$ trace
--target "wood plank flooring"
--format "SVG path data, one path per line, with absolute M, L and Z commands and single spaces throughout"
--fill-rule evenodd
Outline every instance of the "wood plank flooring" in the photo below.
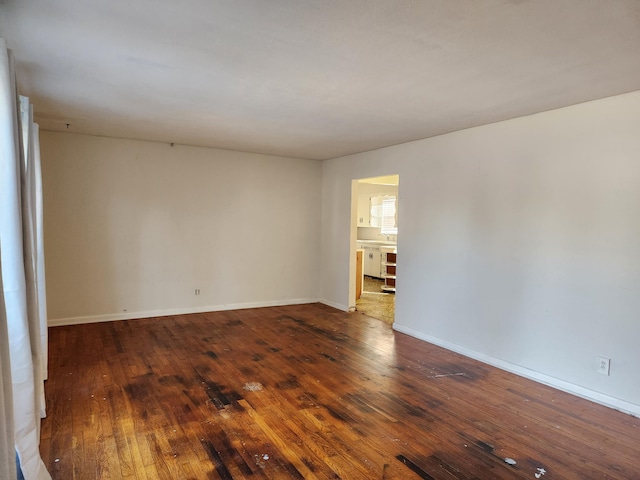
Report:
M 323 305 L 308 305 L 221 312 L 51 328 L 49 375 L 46 386 L 48 416 L 42 423 L 41 454 L 54 479 L 389 479 L 640 479 L 640 420 L 499 370 L 393 331 L 387 324 L 358 313 L 344 313 Z

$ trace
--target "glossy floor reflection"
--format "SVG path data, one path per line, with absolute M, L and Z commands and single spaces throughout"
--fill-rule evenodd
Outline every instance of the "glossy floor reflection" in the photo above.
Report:
M 49 377 L 45 385 L 48 416 L 42 421 L 40 451 L 53 480 L 119 479 L 124 480 L 303 480 L 418 480 L 422 479 L 477 480 L 543 480 L 640 479 L 637 450 L 640 443 L 640 420 L 463 356 L 390 329 L 387 324 L 360 313 L 347 313 L 322 304 L 305 304 L 54 327 L 49 332 Z

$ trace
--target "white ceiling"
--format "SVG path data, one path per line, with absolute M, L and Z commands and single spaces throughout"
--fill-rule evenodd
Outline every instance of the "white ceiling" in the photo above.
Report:
M 99 135 L 162 141 L 305 158 L 324 159 L 377 148 L 640 89 L 640 0 L 195 0 L 169 1 L 147 0 L 0 0 L 0 33 L 15 53 L 20 91 L 33 99 L 36 119 L 46 130 L 70 131 Z

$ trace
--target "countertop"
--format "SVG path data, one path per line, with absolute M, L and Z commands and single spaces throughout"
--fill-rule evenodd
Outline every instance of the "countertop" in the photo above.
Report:
M 387 246 L 391 246 L 396 247 L 397 243 L 392 242 L 388 241 L 372 240 L 357 240 L 358 243 L 362 243 L 374 245 Z

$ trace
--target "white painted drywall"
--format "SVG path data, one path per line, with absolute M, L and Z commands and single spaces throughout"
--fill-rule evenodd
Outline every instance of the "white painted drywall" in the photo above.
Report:
M 624 95 L 324 162 L 322 228 L 323 299 L 334 306 L 348 306 L 351 179 L 400 173 L 399 212 L 402 231 L 398 238 L 398 286 L 395 328 L 540 379 L 607 403 L 640 413 L 640 384 L 637 371 L 640 357 L 640 91 Z M 611 376 L 596 374 L 596 355 L 611 357 Z
M 366 195 L 370 196 L 379 195 L 396 195 L 398 190 L 398 185 L 380 185 L 360 182 L 358 185 L 358 191 L 359 195 Z
M 250 306 L 312 301 L 317 298 L 319 265 L 321 170 L 320 162 L 212 149 L 51 132 L 41 132 L 45 219 L 45 236 L 48 302 L 50 323 L 68 323 Z M 193 294 L 198 287 L 201 295 Z

